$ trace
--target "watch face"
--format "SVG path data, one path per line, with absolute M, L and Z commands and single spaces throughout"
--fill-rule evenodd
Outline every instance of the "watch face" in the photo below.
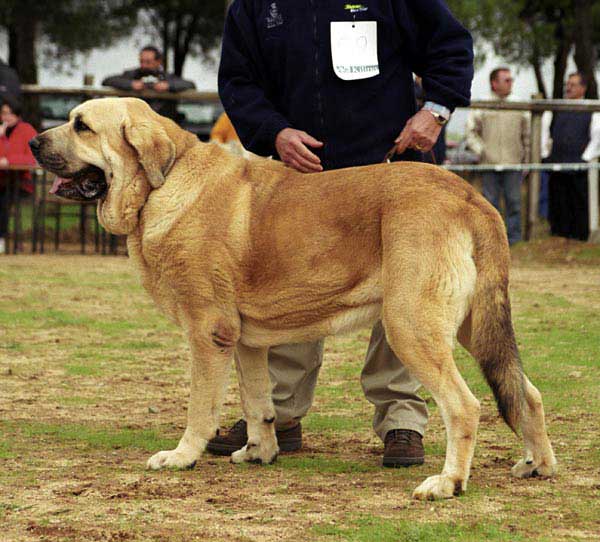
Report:
M 436 112 L 433 112 L 434 117 L 438 123 L 438 124 L 443 125 L 445 125 L 448 121 L 448 119 L 440 114 Z

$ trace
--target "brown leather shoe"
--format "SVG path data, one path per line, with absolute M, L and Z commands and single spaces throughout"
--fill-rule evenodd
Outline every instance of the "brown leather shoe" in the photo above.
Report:
M 240 419 L 232 426 L 226 434 L 222 435 L 218 435 L 209 441 L 206 450 L 215 455 L 230 455 L 234 452 L 242 448 L 247 442 L 247 425 L 245 420 Z M 295 451 L 301 448 L 302 444 L 302 436 L 301 425 L 299 422 L 296 426 L 289 429 L 275 431 L 280 452 L 288 452 Z
M 424 463 L 424 449 L 422 443 L 422 437 L 417 431 L 398 429 L 388 431 L 385 437 L 385 447 L 383 459 L 383 466 L 392 468 L 397 467 L 406 467 L 414 465 L 419 465 Z

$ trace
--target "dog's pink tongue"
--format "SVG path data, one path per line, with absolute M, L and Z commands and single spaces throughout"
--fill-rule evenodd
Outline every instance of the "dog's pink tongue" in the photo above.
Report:
M 50 189 L 49 193 L 52 194 L 56 193 L 59 187 L 62 183 L 67 181 L 66 179 L 58 177 L 56 177 L 51 188 Z

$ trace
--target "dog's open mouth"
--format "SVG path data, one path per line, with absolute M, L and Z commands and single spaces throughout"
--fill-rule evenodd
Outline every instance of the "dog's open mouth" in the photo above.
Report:
M 105 194 L 108 187 L 104 173 L 100 168 L 91 165 L 76 173 L 73 177 L 67 178 L 57 176 L 50 190 L 50 193 L 67 199 L 79 201 L 94 201 L 102 198 Z

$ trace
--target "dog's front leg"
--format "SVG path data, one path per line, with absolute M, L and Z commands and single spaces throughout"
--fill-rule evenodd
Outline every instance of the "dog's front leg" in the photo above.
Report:
M 189 326 L 188 333 L 192 354 L 190 399 L 189 397 L 187 427 L 175 450 L 157 452 L 148 460 L 147 467 L 151 469 L 171 468 L 192 468 L 205 449 L 208 441 L 216 435 L 218 427 L 220 410 L 224 399 L 236 336 L 235 327 L 222 319 L 218 319 L 210 325 Z
M 231 459 L 235 463 L 240 463 L 245 461 L 266 464 L 272 463 L 276 458 L 279 450 L 275 434 L 275 413 L 271 393 L 271 383 L 268 370 L 268 348 L 250 348 L 238 342 L 235 357 L 242 403 L 247 423 L 248 440 L 246 445 L 241 449 L 233 453 Z

